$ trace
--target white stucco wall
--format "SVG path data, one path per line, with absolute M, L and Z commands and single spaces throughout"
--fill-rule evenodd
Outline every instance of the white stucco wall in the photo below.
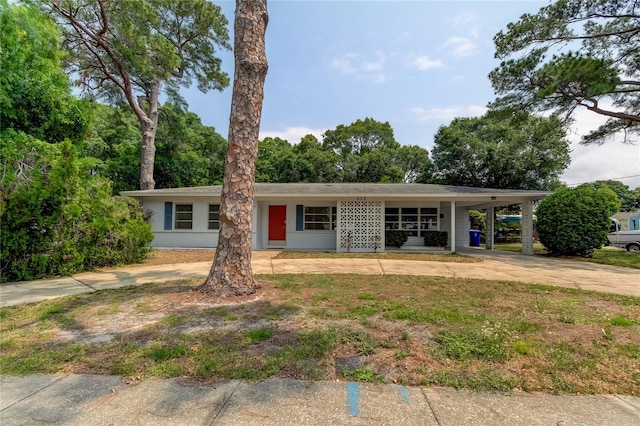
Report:
M 257 233 L 257 245 L 253 248 L 260 249 L 269 249 L 268 232 L 269 226 L 268 219 L 269 205 L 286 206 L 286 239 L 283 248 L 289 250 L 325 250 L 332 251 L 336 249 L 336 230 L 310 230 L 296 231 L 296 205 L 328 207 L 336 207 L 337 203 L 333 201 L 322 202 L 322 201 L 306 199 L 297 199 L 294 201 L 282 201 L 276 200 L 257 202 L 256 221 L 254 228 Z
M 151 247 L 162 248 L 211 248 L 217 246 L 218 238 L 218 230 L 208 230 L 208 204 L 219 204 L 219 197 L 204 198 L 188 197 L 156 198 L 142 199 L 144 209 L 154 212 L 150 220 L 154 237 Z M 286 205 L 286 242 L 280 248 L 292 250 L 323 250 L 332 251 L 336 250 L 336 230 L 308 230 L 296 231 L 296 205 L 337 207 L 337 201 L 320 201 L 312 199 L 298 198 L 294 200 L 265 200 L 254 203 L 252 242 L 253 249 L 262 250 L 270 248 L 268 238 L 268 217 L 269 205 Z M 175 223 L 175 204 L 189 204 L 193 205 L 192 230 L 164 230 L 164 214 L 165 202 L 173 202 L 172 229 Z M 394 201 L 385 203 L 385 207 L 425 207 L 438 209 L 438 230 L 450 232 L 450 202 L 427 202 L 416 200 L 412 201 Z M 469 240 L 468 208 L 458 207 L 456 211 L 456 246 L 468 246 Z M 410 237 L 406 244 L 408 246 L 423 246 L 424 240 L 420 237 Z

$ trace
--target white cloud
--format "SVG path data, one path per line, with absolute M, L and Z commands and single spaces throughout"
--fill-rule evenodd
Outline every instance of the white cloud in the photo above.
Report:
M 427 70 L 444 66 L 441 60 L 437 59 L 438 60 L 432 60 L 427 56 L 421 55 L 423 56 L 418 56 L 411 59 L 413 65 L 419 70 Z
M 605 180 L 609 179 L 618 180 L 632 188 L 640 187 L 640 158 L 640 146 L 622 143 L 622 136 L 611 141 L 606 142 L 602 145 L 579 145 L 582 136 L 595 129 L 606 121 L 606 118 L 584 109 L 576 112 L 574 122 L 568 135 L 571 145 L 571 163 L 560 179 L 568 184 L 577 184 L 599 180 Z M 610 105 L 603 105 L 604 108 L 610 108 Z M 626 176 L 635 176 L 630 178 Z
M 322 139 L 322 134 L 328 129 L 314 129 L 306 127 L 288 127 L 281 131 L 260 131 L 259 139 L 261 140 L 266 137 L 279 138 L 286 140 L 293 145 L 299 143 L 301 139 L 305 136 L 309 134 L 313 135 L 321 141 Z
M 384 68 L 386 57 L 382 52 L 375 52 L 375 58 L 366 57 L 356 54 L 348 53 L 340 57 L 335 57 L 331 59 L 330 68 L 336 69 L 343 74 L 348 75 L 353 75 L 359 78 L 365 78 L 370 79 L 377 83 L 388 81 L 384 72 Z
M 484 115 L 488 110 L 489 109 L 485 106 L 473 105 L 466 106 L 467 116 L 475 117 L 478 117 Z
M 458 27 L 463 26 L 469 22 L 471 22 L 474 18 L 472 14 L 468 12 L 464 12 L 464 13 L 457 15 L 452 18 L 454 27 Z
M 444 42 L 443 46 L 452 49 L 453 56 L 460 57 L 464 57 L 473 55 L 477 53 L 478 49 L 477 45 L 473 43 L 470 39 L 463 37 L 451 37 Z
M 342 58 L 332 58 L 330 66 L 331 68 L 336 69 L 342 73 L 347 75 L 355 73 L 355 69 L 351 63 L 351 60 L 345 56 Z
M 467 106 L 455 106 L 443 108 L 435 108 L 427 109 L 419 107 L 415 107 L 410 110 L 411 114 L 416 121 L 444 120 L 450 120 L 456 117 L 474 117 L 483 115 L 487 110 L 485 106 L 471 105 Z

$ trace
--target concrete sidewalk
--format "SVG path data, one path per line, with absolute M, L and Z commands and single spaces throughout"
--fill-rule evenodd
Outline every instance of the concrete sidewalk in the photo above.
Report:
M 629 268 L 616 267 L 583 262 L 558 260 L 503 252 L 489 252 L 482 250 L 469 250 L 464 253 L 483 258 L 483 263 L 460 263 L 361 258 L 309 259 L 273 259 L 279 252 L 269 251 L 252 252 L 252 266 L 255 274 L 293 274 L 302 273 L 349 274 L 441 276 L 459 278 L 472 278 L 519 281 L 626 295 L 640 296 L 640 271 Z M 135 266 L 82 273 L 69 277 L 6 284 L 0 285 L 0 306 L 10 306 L 23 303 L 30 303 L 61 296 L 119 287 L 187 278 L 205 278 L 209 271 L 212 262 L 200 262 L 151 266 Z
M 637 426 L 640 422 L 640 398 L 634 397 L 601 395 L 587 396 L 559 396 L 516 392 L 511 395 L 458 391 L 448 388 L 366 384 L 347 382 L 312 382 L 281 379 L 252 383 L 234 380 L 209 384 L 187 379 L 148 379 L 132 385 L 125 384 L 119 376 L 74 375 L 70 376 L 35 375 L 23 377 L 0 376 L 0 423 L 4 426 L 45 424 L 62 425 L 321 425 L 335 424 L 430 425 L 438 426 L 451 425 L 600 425 Z

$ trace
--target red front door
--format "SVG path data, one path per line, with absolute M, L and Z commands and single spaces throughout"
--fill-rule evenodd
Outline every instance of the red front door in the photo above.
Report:
M 286 240 L 286 206 L 279 206 L 269 205 L 269 234 L 268 239 L 272 241 L 282 241 Z

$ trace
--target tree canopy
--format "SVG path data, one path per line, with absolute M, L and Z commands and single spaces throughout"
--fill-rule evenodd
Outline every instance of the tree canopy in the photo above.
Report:
M 2 122 L 0 137 L 0 258 L 0 281 L 34 279 L 52 275 L 69 274 L 93 267 L 135 262 L 143 260 L 153 237 L 138 201 L 125 197 L 112 197 L 110 181 L 95 171 L 100 160 L 87 155 L 79 156 L 78 152 L 93 149 L 92 143 L 86 140 L 92 128 L 92 115 L 87 103 L 73 96 L 66 76 L 59 67 L 62 54 L 55 24 L 30 5 L 9 4 L 0 0 L 2 74 L 0 91 Z
M 227 22 L 219 7 L 205 0 L 125 0 L 117 1 L 95 0 L 88 2 L 77 0 L 62 0 L 44 3 L 63 29 L 64 46 L 70 53 L 67 63 L 85 90 L 93 96 L 112 102 L 126 101 L 138 119 L 142 135 L 140 177 L 140 189 L 154 189 L 155 140 L 158 118 L 159 96 L 162 89 L 176 105 L 186 105 L 179 93 L 179 86 L 190 86 L 195 80 L 200 91 L 221 90 L 229 85 L 229 78 L 221 69 L 221 60 L 214 55 L 219 48 L 229 49 Z
M 594 182 L 584 184 L 579 186 L 588 186 L 596 190 L 603 189 L 608 189 L 614 192 L 617 197 L 617 208 L 619 208 L 612 213 L 617 213 L 618 211 L 627 212 L 635 211 L 640 208 L 640 193 L 635 193 L 626 185 L 619 181 L 613 180 L 599 180 Z M 608 198 L 613 199 L 610 195 Z M 636 188 L 636 190 L 640 190 L 640 188 Z
M 60 49 L 61 42 L 59 32 L 54 22 L 35 8 L 27 5 L 9 5 L 6 0 L 0 0 L 0 89 L 0 120 L 3 129 L 11 128 L 17 131 L 23 131 L 41 140 L 49 142 L 60 142 L 67 138 L 76 142 L 83 139 L 88 129 L 91 117 L 87 103 L 74 97 L 70 92 L 70 83 L 68 77 L 61 69 L 63 53 Z
M 434 181 L 441 184 L 510 189 L 550 189 L 570 162 L 569 151 L 569 143 L 559 120 L 555 118 L 545 118 L 519 114 L 507 120 L 489 114 L 479 118 L 456 118 L 447 126 L 440 127 L 436 135 L 432 156 L 434 164 Z
M 576 111 L 583 108 L 609 118 L 602 126 L 583 137 L 583 143 L 601 143 L 622 130 L 626 142 L 632 142 L 640 131 L 640 12 L 636 0 L 559 0 L 540 9 L 537 14 L 524 14 L 517 23 L 511 23 L 494 37 L 496 48 L 496 58 L 504 60 L 489 75 L 496 93 L 501 96 L 492 104 L 492 108 L 534 111 L 550 111 L 569 120 Z

